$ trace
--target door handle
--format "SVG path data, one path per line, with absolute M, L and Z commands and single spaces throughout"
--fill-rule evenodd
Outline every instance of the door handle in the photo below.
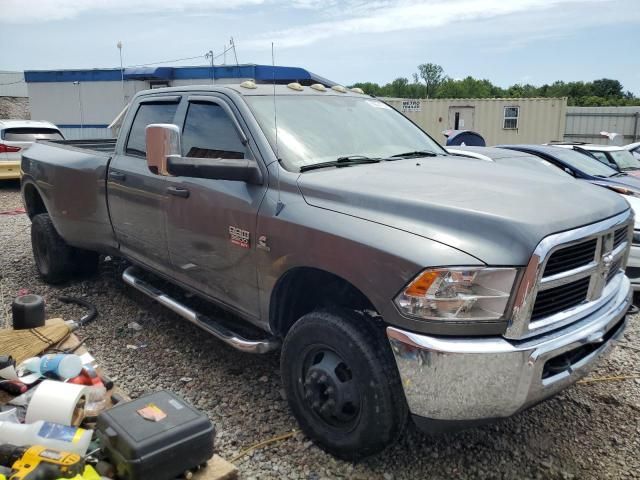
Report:
M 172 186 L 165 189 L 168 194 L 184 198 L 188 198 L 190 194 L 189 190 L 185 188 Z
M 113 180 L 118 180 L 123 181 L 126 179 L 126 175 L 124 173 L 116 171 L 109 171 L 109 178 Z

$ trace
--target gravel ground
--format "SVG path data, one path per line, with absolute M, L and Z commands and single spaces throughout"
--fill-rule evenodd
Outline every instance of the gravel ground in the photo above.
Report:
M 84 313 L 77 307 L 63 304 L 55 299 L 60 295 L 80 296 L 96 305 L 100 313 L 97 320 L 79 332 L 94 356 L 120 385 L 134 396 L 156 389 L 172 389 L 209 415 L 217 429 L 216 450 L 222 457 L 230 459 L 250 445 L 298 428 L 283 398 L 277 355 L 253 356 L 235 351 L 168 311 L 126 288 L 118 278 L 116 262 L 103 262 L 98 275 L 58 287 L 47 286 L 37 277 L 31 251 L 29 233 L 30 223 L 26 215 L 0 215 L 0 306 L 8 313 L 11 301 L 22 288 L 45 297 L 49 317 L 77 318 Z M 237 462 L 242 478 L 307 479 L 336 478 L 377 479 L 450 478 L 544 478 L 561 479 L 640 478 L 640 379 L 580 384 L 517 416 L 499 423 L 444 436 L 430 437 L 410 428 L 399 444 L 378 456 L 355 464 L 337 460 L 321 451 L 301 434 L 253 452 Z M 640 330 L 637 318 L 632 318 L 623 343 L 592 373 L 592 377 L 639 374 Z M 18 183 L 2 182 L 0 186 L 0 212 L 21 207 Z M 144 328 L 137 332 L 126 326 L 134 320 Z

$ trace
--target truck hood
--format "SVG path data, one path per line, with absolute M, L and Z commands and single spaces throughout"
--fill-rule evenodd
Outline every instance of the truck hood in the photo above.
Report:
M 306 172 L 299 176 L 298 185 L 306 202 L 313 206 L 331 210 L 403 230 L 459 249 L 490 265 L 525 265 L 539 242 L 548 235 L 599 221 L 627 210 L 630 206 L 617 194 L 574 179 L 546 172 L 462 158 L 437 157 L 418 159 L 410 159 Z

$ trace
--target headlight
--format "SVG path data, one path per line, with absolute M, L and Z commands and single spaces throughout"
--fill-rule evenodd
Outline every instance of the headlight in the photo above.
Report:
M 504 317 L 518 269 L 509 268 L 454 267 L 430 269 L 424 271 L 417 277 L 396 297 L 395 302 L 402 313 L 410 316 L 436 320 L 465 321 L 499 320 Z

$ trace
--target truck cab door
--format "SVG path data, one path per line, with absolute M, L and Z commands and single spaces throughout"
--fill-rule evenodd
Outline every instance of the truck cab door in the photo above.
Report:
M 257 214 L 259 206 L 266 192 L 266 184 L 257 185 L 246 182 L 184 177 L 172 177 L 175 190 L 167 200 L 167 232 L 169 252 L 176 279 L 224 305 L 250 320 L 258 318 L 259 302 L 256 261 L 255 257 Z M 221 97 L 210 95 L 206 96 L 193 96 L 186 99 L 188 103 L 182 124 L 182 156 L 192 158 L 218 158 L 241 161 L 247 159 L 258 161 L 252 150 L 250 143 L 242 138 L 238 130 L 242 128 L 233 106 Z
M 165 229 L 166 225 L 167 191 L 169 180 L 165 177 L 155 175 L 150 172 L 145 158 L 146 152 L 145 127 L 152 123 L 173 123 L 180 99 L 180 96 L 153 96 L 140 102 L 131 123 L 123 126 L 121 133 L 125 142 L 118 142 L 117 153 L 109 164 L 107 188 L 109 210 L 113 228 L 122 252 L 127 256 L 144 264 L 158 271 L 166 272 L 170 271 L 170 266 Z

